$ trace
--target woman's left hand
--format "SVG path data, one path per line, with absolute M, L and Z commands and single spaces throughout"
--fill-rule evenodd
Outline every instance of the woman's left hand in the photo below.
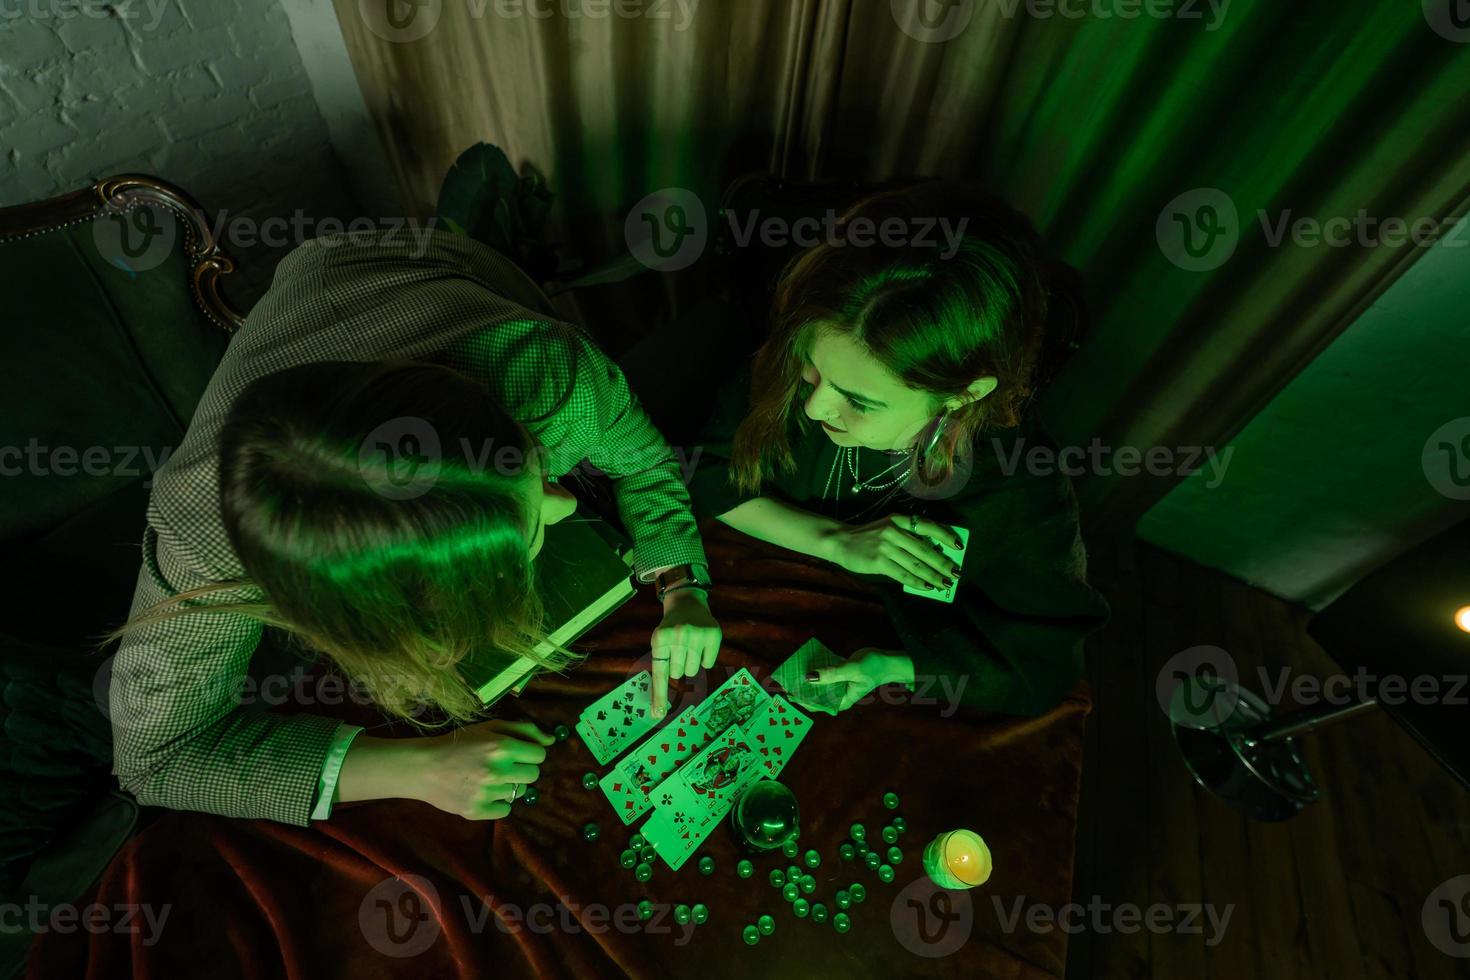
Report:
M 806 679 L 813 684 L 843 684 L 845 688 L 838 710 L 844 711 L 856 704 L 878 686 L 891 683 L 912 685 L 914 680 L 914 664 L 905 652 L 864 647 L 855 653 L 843 664 L 810 672 Z
M 702 669 L 708 669 L 715 664 L 722 637 L 721 629 L 709 610 L 705 592 L 697 589 L 681 589 L 667 593 L 664 603 L 664 618 L 652 635 L 652 672 L 651 713 L 656 718 L 665 716 L 668 706 L 667 686 L 670 680 L 685 677 L 693 677 Z

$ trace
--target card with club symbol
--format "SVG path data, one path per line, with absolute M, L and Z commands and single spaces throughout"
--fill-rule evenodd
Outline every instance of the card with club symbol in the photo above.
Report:
M 599 764 L 605 764 L 654 727 L 657 721 L 651 714 L 651 677 L 648 671 L 642 671 L 629 679 L 585 709 L 575 727 L 579 735 Z
M 677 871 L 731 808 L 742 791 L 769 774 L 767 766 L 739 724 L 733 724 L 653 790 L 651 797 L 656 813 L 644 827 L 643 833 L 670 867 Z

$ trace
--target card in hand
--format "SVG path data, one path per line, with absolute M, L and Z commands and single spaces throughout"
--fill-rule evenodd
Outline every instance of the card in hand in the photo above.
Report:
M 968 529 L 956 526 L 949 528 L 955 532 L 962 542 L 962 547 L 957 550 L 950 547 L 947 542 L 937 542 L 932 539 L 924 539 L 938 546 L 944 556 L 957 566 L 963 567 L 964 556 L 967 550 L 969 534 Z M 917 589 L 910 586 L 904 586 L 904 592 L 951 604 L 960 581 L 956 576 L 949 587 L 940 586 L 933 590 Z
M 811 729 L 811 719 L 780 696 L 774 696 L 767 708 L 751 719 L 744 728 L 746 736 L 770 778 L 778 778 L 789 759 Z
M 846 686 L 842 683 L 821 685 L 814 684 L 806 680 L 806 672 L 839 665 L 845 662 L 817 639 L 813 638 L 805 643 L 771 675 L 788 694 L 792 702 L 810 710 L 836 715 Z
M 655 817 L 650 819 L 643 832 L 670 867 L 677 870 L 729 811 L 741 792 L 766 775 L 766 767 L 739 725 L 733 724 L 655 789 L 651 797 L 655 808 Z
M 708 741 L 708 730 L 697 714 L 698 707 L 687 708 L 622 759 L 599 782 L 623 824 L 631 824 L 652 805 L 648 795 Z
M 657 721 L 651 714 L 651 675 L 646 671 L 642 671 L 596 701 L 583 712 L 576 726 L 576 730 L 599 764 L 605 764 L 655 726 Z

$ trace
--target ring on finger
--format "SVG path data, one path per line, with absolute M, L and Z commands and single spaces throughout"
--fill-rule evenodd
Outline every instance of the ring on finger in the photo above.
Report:
M 510 801 L 513 802 L 519 797 L 521 787 L 519 783 L 511 783 L 511 792 Z

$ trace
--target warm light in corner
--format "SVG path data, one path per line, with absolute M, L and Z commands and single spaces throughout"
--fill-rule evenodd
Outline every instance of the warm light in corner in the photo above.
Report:
M 1457 626 L 1463 631 L 1470 633 L 1470 606 L 1466 606 L 1459 609 L 1455 615 L 1455 621 Z

